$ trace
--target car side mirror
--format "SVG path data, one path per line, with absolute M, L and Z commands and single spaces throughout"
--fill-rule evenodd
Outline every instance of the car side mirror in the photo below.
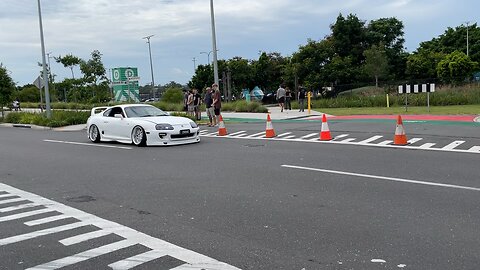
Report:
M 124 117 L 123 118 L 122 114 L 118 114 L 120 113 L 116 114 L 115 113 L 114 117 L 117 118 L 123 119 Z

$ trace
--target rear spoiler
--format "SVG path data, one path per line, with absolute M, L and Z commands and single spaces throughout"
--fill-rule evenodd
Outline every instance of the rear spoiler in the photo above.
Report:
M 91 116 L 92 116 L 96 114 L 100 113 L 110 108 L 111 107 L 107 107 L 103 106 L 105 107 L 95 107 L 91 109 Z

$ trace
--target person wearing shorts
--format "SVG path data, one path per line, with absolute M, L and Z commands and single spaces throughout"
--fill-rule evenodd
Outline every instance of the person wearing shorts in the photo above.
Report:
M 216 120 L 214 112 L 213 101 L 212 87 L 207 87 L 206 89 L 206 93 L 204 98 L 204 102 L 206 107 L 206 112 L 209 119 L 209 123 L 208 126 L 211 127 L 216 125 Z
M 189 90 L 189 94 L 187 99 L 188 115 L 192 117 L 194 116 L 195 107 L 194 106 L 194 95 L 192 90 Z
M 281 111 L 282 113 L 284 109 L 285 99 L 286 93 L 285 86 L 283 83 L 278 89 L 276 95 L 276 97 L 278 101 L 278 103 L 281 109 Z

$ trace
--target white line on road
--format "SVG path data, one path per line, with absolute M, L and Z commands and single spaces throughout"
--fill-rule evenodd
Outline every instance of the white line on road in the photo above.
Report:
M 25 199 L 21 198 L 12 198 L 14 199 L 0 200 L 0 205 L 5 204 L 16 202 L 25 201 Z
M 0 217 L 0 222 L 2 222 L 14 220 L 26 217 L 28 217 L 45 213 L 52 212 L 54 212 L 53 211 L 47 208 L 43 209 L 37 210 L 15 214 L 7 216 Z
M 367 144 L 377 140 L 381 138 L 383 138 L 383 136 L 373 136 L 373 137 L 363 140 L 357 143 L 362 144 Z
M 134 245 L 138 243 L 128 240 L 124 240 L 117 242 L 89 250 L 67 257 L 63 258 L 40 265 L 29 268 L 26 270 L 50 270 L 62 268 L 68 266 L 91 259 L 96 257 L 116 251 L 125 248 L 126 248 Z
M 464 141 L 455 141 L 453 142 L 442 148 L 442 149 L 447 150 L 452 150 L 464 143 L 466 142 Z
M 115 146 L 111 145 L 97 144 L 88 143 L 74 142 L 67 141 L 51 140 L 42 140 L 45 142 L 55 143 L 68 144 L 74 145 L 89 146 L 107 148 L 113 148 L 127 150 L 132 150 L 132 148 L 130 147 Z
M 8 207 L 2 208 L 0 208 L 0 212 L 9 212 L 23 209 L 28 208 L 39 206 L 38 204 L 33 203 L 29 203 L 27 204 L 23 204 L 15 206 Z
M 476 152 L 480 152 L 480 146 L 475 146 L 471 148 L 470 147 L 469 151 Z
M 292 132 L 288 132 L 284 133 L 277 135 L 277 138 L 284 137 L 288 135 L 292 134 Z
M 282 139 L 291 139 L 296 137 L 296 135 L 291 135 L 289 136 L 288 136 Z
M 0 198 L 13 197 L 16 195 L 8 194 L 9 193 L 5 194 L 1 194 L 0 197 Z
M 42 236 L 43 236 L 56 233 L 74 229 L 77 228 L 86 226 L 90 224 L 88 224 L 84 222 L 78 222 L 70 224 L 56 227 L 55 227 L 37 231 L 15 236 L 10 237 L 2 239 L 0 239 L 0 246 L 2 246 L 27 240 Z
M 142 264 L 162 257 L 168 255 L 168 254 L 163 251 L 159 251 L 153 250 L 122 260 L 117 262 L 107 265 L 114 270 L 126 270 L 131 269 L 137 266 Z
M 59 241 L 62 244 L 66 246 L 74 245 L 75 244 L 94 239 L 111 234 L 111 232 L 103 230 L 99 230 L 95 231 L 79 235 L 67 238 L 64 239 Z
M 348 134 L 340 134 L 342 135 L 334 136 L 336 137 L 332 140 L 335 140 L 347 137 L 350 135 Z
M 234 136 L 239 135 L 243 133 L 246 133 L 246 131 L 240 131 L 236 132 L 233 133 L 227 135 L 229 136 Z
M 344 143 L 348 143 L 356 140 L 356 138 L 350 138 L 346 139 L 338 142 Z
M 419 141 L 423 140 L 423 138 L 413 138 L 407 141 L 409 144 L 413 144 Z
M 436 145 L 436 143 L 426 143 L 420 146 L 418 147 L 422 149 L 427 149 L 432 147 Z
M 34 226 L 43 224 L 52 222 L 69 218 L 68 216 L 59 214 L 61 215 L 59 215 L 53 216 L 40 219 L 26 222 L 24 224 L 28 226 Z
M 193 269 L 211 269 L 234 270 L 240 270 L 240 269 L 209 257 L 181 247 L 175 245 L 165 241 L 145 234 L 130 228 L 108 220 L 103 219 L 99 217 L 31 193 L 0 183 L 0 191 L 4 191 L 26 199 L 33 202 L 37 205 L 43 206 L 51 211 L 55 211 L 67 216 L 80 220 L 80 222 L 25 234 L 13 236 L 5 239 L 0 239 L 0 246 L 34 238 L 43 235 L 51 234 L 76 227 L 91 226 L 99 228 L 103 231 L 111 233 L 121 237 L 131 242 L 137 243 L 152 250 L 165 251 L 169 256 L 185 262 Z M 64 243 L 68 239 L 64 239 Z M 71 243 L 74 240 L 70 239 Z
M 307 135 L 306 135 L 300 138 L 301 139 L 306 139 L 310 138 L 314 136 L 319 136 L 319 133 L 312 133 Z
M 380 145 L 388 145 L 394 142 L 390 140 L 387 140 L 383 141 L 377 144 Z
M 380 176 L 364 174 L 348 172 L 331 170 L 305 167 L 290 165 L 282 165 L 282 167 L 303 170 L 320 172 L 333 174 L 353 176 L 358 177 L 376 179 L 389 181 L 400 182 L 423 185 L 441 187 L 459 189 L 475 191 L 480 191 L 480 188 L 463 186 L 448 184 L 439 183 L 422 181 L 406 179 L 391 177 Z
M 261 132 L 260 132 L 247 136 L 247 138 L 248 138 L 258 137 L 256 136 L 261 137 L 261 135 L 265 135 L 265 131 Z

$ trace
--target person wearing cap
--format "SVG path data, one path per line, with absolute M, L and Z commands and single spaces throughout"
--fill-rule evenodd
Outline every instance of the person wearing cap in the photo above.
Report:
M 216 119 L 216 123 L 219 123 L 220 121 L 219 116 L 220 118 L 221 104 L 221 94 L 219 88 L 217 84 L 213 84 L 212 87 L 213 91 L 213 102 L 214 112 Z

